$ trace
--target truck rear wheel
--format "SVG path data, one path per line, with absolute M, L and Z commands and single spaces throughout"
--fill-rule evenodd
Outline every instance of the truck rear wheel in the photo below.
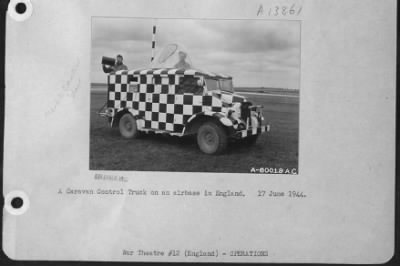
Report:
M 119 123 L 119 130 L 121 135 L 125 138 L 129 139 L 138 137 L 140 132 L 138 131 L 137 127 L 136 120 L 131 113 L 126 113 L 120 118 Z
M 200 150 L 207 154 L 218 154 L 222 153 L 227 148 L 228 140 L 226 132 L 222 126 L 213 122 L 207 122 L 200 126 L 197 135 L 197 142 Z

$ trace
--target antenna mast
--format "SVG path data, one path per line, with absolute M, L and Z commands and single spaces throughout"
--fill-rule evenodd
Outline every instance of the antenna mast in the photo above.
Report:
M 152 39 L 152 50 L 151 63 L 154 59 L 155 49 L 155 44 L 156 28 L 156 20 L 154 20 L 153 30 Z

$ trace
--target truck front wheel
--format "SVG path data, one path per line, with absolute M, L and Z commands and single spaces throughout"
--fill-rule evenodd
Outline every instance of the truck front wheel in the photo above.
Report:
M 138 137 L 140 132 L 139 132 L 137 128 L 136 119 L 133 117 L 131 113 L 127 113 L 123 114 L 119 121 L 119 130 L 121 135 L 125 138 L 129 139 Z
M 226 132 L 222 126 L 216 123 L 212 122 L 207 122 L 200 126 L 197 135 L 197 142 L 200 150 L 207 154 L 218 154 L 222 153 L 227 148 L 228 140 Z

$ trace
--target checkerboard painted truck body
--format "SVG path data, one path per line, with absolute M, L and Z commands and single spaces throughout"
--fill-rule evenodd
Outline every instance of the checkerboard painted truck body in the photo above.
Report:
M 238 139 L 255 140 L 258 136 L 266 131 L 266 126 L 262 124 L 264 119 L 261 113 L 261 106 L 255 106 L 248 102 L 246 98 L 231 91 L 224 91 L 224 88 L 214 88 L 224 83 L 232 84 L 232 77 L 191 69 L 154 68 L 150 69 L 124 70 L 108 75 L 108 91 L 107 108 L 105 113 L 112 127 L 120 126 L 121 134 L 125 137 L 137 137 L 137 133 L 148 132 L 162 133 L 177 136 L 196 135 L 205 123 L 215 123 L 207 129 L 217 131 L 216 136 L 226 142 L 230 139 Z M 134 134 L 124 134 L 121 130 L 121 118 L 131 116 L 135 125 L 133 125 Z M 223 152 L 227 143 L 222 143 L 221 147 L 206 149 L 199 144 L 200 149 L 205 153 L 214 154 Z M 204 136 L 206 142 L 213 139 L 208 139 Z M 215 84 L 211 90 L 211 83 Z

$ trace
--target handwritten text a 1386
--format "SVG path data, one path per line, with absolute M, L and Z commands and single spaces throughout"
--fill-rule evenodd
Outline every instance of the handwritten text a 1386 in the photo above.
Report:
M 287 5 L 279 5 L 265 6 L 261 3 L 258 7 L 257 12 L 257 16 L 278 17 L 292 17 L 299 16 L 301 13 L 303 8 L 302 5 L 295 4 Z

